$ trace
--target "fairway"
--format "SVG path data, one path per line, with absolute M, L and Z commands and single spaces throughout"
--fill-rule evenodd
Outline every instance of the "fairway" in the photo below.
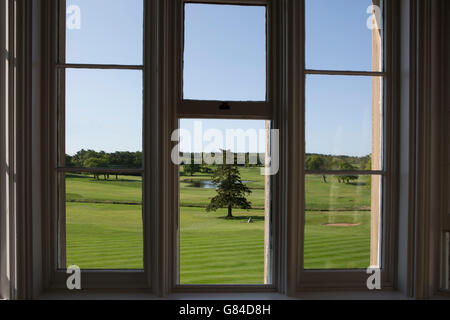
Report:
M 264 180 L 259 168 L 241 168 L 242 178 L 252 190 L 250 198 L 253 209 L 249 211 L 233 209 L 234 219 L 225 219 L 226 211 L 206 212 L 205 208 L 210 198 L 215 195 L 215 187 L 202 187 L 201 182 L 209 181 L 210 175 L 196 173 L 193 177 L 180 175 L 180 245 L 179 250 L 180 284 L 264 284 Z M 97 180 L 87 175 L 66 175 L 66 243 L 67 265 L 77 265 L 84 269 L 143 269 L 142 220 L 142 182 L 140 177 L 124 176 L 112 176 L 107 180 Z M 328 183 L 324 183 L 321 176 L 307 176 L 306 187 L 305 269 L 334 269 L 365 268 L 369 267 L 370 249 L 370 189 L 367 177 L 360 177 L 357 183 L 351 184 L 338 183 L 336 177 L 328 177 Z M 249 216 L 253 218 L 253 223 L 248 223 Z

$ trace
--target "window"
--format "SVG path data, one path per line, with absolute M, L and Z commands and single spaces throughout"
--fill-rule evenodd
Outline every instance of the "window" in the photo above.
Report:
M 390 71 L 385 46 L 384 5 L 378 1 L 348 1 L 343 5 L 334 1 L 310 0 L 285 3 L 259 0 L 236 1 L 119 1 L 88 0 L 82 1 L 61 1 L 60 18 L 64 32 L 60 32 L 59 59 L 57 66 L 58 102 L 57 188 L 58 202 L 58 269 L 78 264 L 95 286 L 108 286 L 107 280 L 119 286 L 150 287 L 158 293 L 212 291 L 282 291 L 293 293 L 302 287 L 365 286 L 367 266 L 382 267 L 384 281 L 389 267 L 393 237 L 387 237 L 392 218 L 390 196 L 385 196 L 392 183 L 391 147 L 393 118 L 390 99 Z M 234 163 L 218 163 L 224 152 Z M 162 20 L 150 18 L 163 11 L 167 13 Z
M 266 101 L 266 8 L 262 6 L 242 6 L 186 3 L 185 8 L 184 77 L 183 98 L 187 100 L 251 101 Z
M 66 0 L 67 26 L 65 49 L 65 62 L 71 64 L 97 64 L 134 65 L 138 66 L 143 64 L 143 0 L 116 0 L 112 1 L 106 0 Z
M 263 5 L 247 5 L 203 4 L 184 3 L 184 42 L 182 75 L 183 91 L 178 110 L 180 134 L 180 153 L 183 157 L 179 167 L 179 225 L 177 246 L 177 275 L 176 284 L 181 288 L 185 285 L 272 285 L 272 266 L 270 209 L 270 177 L 263 175 L 267 151 L 267 129 L 271 123 L 267 69 L 267 8 Z M 226 160 L 230 155 L 231 163 Z
M 239 118 L 246 117 L 258 119 L 266 119 L 271 117 L 270 100 L 270 93 L 268 89 L 269 79 L 267 75 L 270 74 L 267 48 L 268 48 L 267 10 L 265 5 L 254 5 L 250 2 L 246 5 L 233 5 L 184 2 L 184 33 L 182 55 L 183 64 L 180 70 L 182 85 L 180 101 L 178 112 L 178 117 L 194 118 L 198 115 L 224 118 Z M 224 102 L 218 105 L 218 101 Z
M 306 65 L 308 69 L 319 70 L 383 71 L 383 57 L 379 55 L 382 48 L 382 42 L 374 43 L 372 30 L 382 30 L 383 9 L 381 0 L 351 0 L 339 1 L 319 0 L 315 1 L 305 0 L 305 20 L 307 31 L 305 36 L 306 46 Z
M 144 268 L 143 232 L 143 178 L 142 147 L 143 127 L 143 0 L 122 1 L 88 0 L 75 1 L 61 1 L 65 27 L 65 34 L 59 54 L 58 74 L 59 78 L 58 166 L 59 184 L 59 268 L 77 266 L 84 270 L 136 270 Z
M 387 172 L 384 158 L 385 146 L 385 91 L 383 17 L 383 1 L 351 1 L 305 0 L 306 57 L 305 76 L 305 128 L 306 132 L 305 169 L 305 207 L 303 257 L 303 270 L 365 270 L 369 268 L 383 268 L 382 238 L 383 212 L 384 207 L 383 188 Z
M 266 121 L 256 120 L 241 120 L 183 119 L 179 122 L 182 132 L 180 150 L 183 155 L 183 160 L 180 166 L 179 240 L 179 284 L 271 284 L 270 225 L 269 178 L 261 174 L 265 164 L 267 143 L 266 138 Z M 198 137 L 188 136 L 200 128 L 205 141 Z M 224 161 L 222 150 L 228 151 L 233 161 Z M 230 188 L 229 182 L 234 184 L 236 188 Z M 228 196 L 227 192 L 232 192 L 232 200 Z M 235 178 L 228 178 L 235 174 Z

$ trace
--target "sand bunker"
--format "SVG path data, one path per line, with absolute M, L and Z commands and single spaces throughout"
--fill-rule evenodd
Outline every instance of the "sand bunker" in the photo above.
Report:
M 322 226 L 335 227 L 353 227 L 361 225 L 361 223 L 354 224 L 344 223 L 336 223 L 334 224 L 325 224 Z

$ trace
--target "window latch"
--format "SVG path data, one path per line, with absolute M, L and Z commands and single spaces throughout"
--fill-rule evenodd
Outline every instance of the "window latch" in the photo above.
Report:
M 227 102 L 223 102 L 219 107 L 220 110 L 230 110 L 231 108 L 231 107 Z

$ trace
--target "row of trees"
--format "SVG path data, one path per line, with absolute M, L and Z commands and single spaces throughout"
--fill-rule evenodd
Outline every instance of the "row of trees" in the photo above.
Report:
M 98 152 L 93 150 L 84 150 L 84 149 L 71 156 L 66 154 L 66 167 L 87 167 L 91 168 L 95 167 L 106 168 L 118 167 L 129 168 L 138 168 L 142 167 L 142 152 L 121 152 L 107 153 L 103 151 Z M 315 168 L 332 170 L 339 169 L 346 163 L 352 165 L 353 168 L 366 169 L 371 160 L 371 156 L 359 157 L 335 156 L 330 155 L 308 154 L 306 157 L 306 168 L 311 171 Z M 237 166 L 263 166 L 263 156 L 255 154 L 245 153 L 245 163 Z M 202 155 L 191 153 L 191 162 L 198 170 L 202 165 L 193 164 L 196 157 L 202 157 Z M 238 154 L 234 154 L 235 163 L 238 163 Z M 250 159 L 257 159 L 255 164 L 250 164 Z M 187 161 L 182 165 L 188 165 Z
M 103 151 L 99 152 L 92 150 L 82 150 L 71 156 L 66 154 L 66 167 L 73 168 L 80 168 L 123 169 L 127 169 L 142 168 L 142 152 L 121 152 L 107 153 Z M 110 178 L 110 174 L 106 173 L 94 173 L 94 179 L 100 179 L 100 175 L 102 175 L 106 181 Z M 115 174 L 117 180 L 119 175 Z
M 310 154 L 306 154 L 306 170 L 342 170 L 342 168 L 345 164 L 349 164 L 353 168 L 357 170 L 359 169 L 366 170 L 368 166 L 371 162 L 371 155 L 369 155 L 362 157 L 337 156 L 333 155 Z M 313 167 L 320 167 L 320 169 L 313 169 Z
M 359 169 L 366 170 L 371 170 L 371 155 L 362 158 L 358 158 L 342 157 L 313 154 L 314 155 L 307 155 L 306 160 L 306 170 L 319 171 L 331 170 L 350 171 L 354 171 Z M 358 175 L 345 175 L 343 176 L 338 176 L 338 183 L 346 183 L 348 184 L 359 179 Z M 324 183 L 327 183 L 327 176 L 323 174 L 322 178 Z M 351 162 L 349 161 L 354 160 Z
M 110 168 L 119 169 L 142 168 L 142 152 L 121 152 L 107 153 L 103 151 L 98 152 L 93 150 L 81 150 L 72 156 L 66 154 L 66 167 L 85 168 Z M 350 171 L 360 169 L 371 169 L 371 156 L 361 157 L 333 156 L 328 155 L 310 154 L 306 156 L 306 170 L 341 170 Z M 190 161 L 181 164 L 184 166 L 183 174 L 192 176 L 197 173 L 213 174 L 213 171 L 210 166 L 203 164 L 196 164 L 193 159 L 204 156 L 201 154 L 196 154 L 192 153 Z M 262 162 L 263 156 L 255 154 L 246 153 L 244 164 L 238 165 L 238 154 L 234 154 L 236 167 L 243 166 L 248 167 L 255 166 L 259 167 L 265 164 Z M 358 179 L 357 175 L 349 175 L 347 176 L 338 176 L 338 182 L 349 183 Z M 327 176 L 323 174 L 323 181 L 327 184 Z M 104 174 L 105 179 L 109 179 L 109 174 Z M 257 159 L 256 164 L 252 164 L 253 159 Z M 99 174 L 95 174 L 95 178 L 99 179 Z
M 93 150 L 83 150 L 78 151 L 74 156 L 66 155 L 66 167 L 79 168 L 142 168 L 142 152 L 121 152 L 107 153 L 103 151 L 98 152 Z M 238 164 L 238 166 L 244 166 L 248 167 L 255 166 L 261 166 L 265 165 L 261 159 L 265 159 L 263 155 L 244 153 L 244 159 L 245 159 L 243 164 Z M 188 172 L 202 172 L 202 170 L 208 170 L 207 166 L 193 163 L 197 157 L 203 158 L 203 154 L 196 154 L 192 153 L 190 164 L 186 161 L 181 164 L 189 167 Z M 239 163 L 240 155 L 234 153 L 235 164 Z
M 91 150 L 82 150 L 71 156 L 66 154 L 66 167 L 87 168 L 142 168 L 142 152 L 121 152 L 107 153 L 103 151 L 99 152 Z
M 202 164 L 197 163 L 196 159 L 204 159 L 204 156 L 200 153 L 190 153 L 190 159 L 180 162 L 184 169 L 182 174 L 192 176 L 198 173 L 204 173 L 209 174 L 213 173 L 213 169 L 202 161 Z M 260 167 L 265 165 L 261 159 L 264 159 L 264 155 L 261 154 L 251 153 L 240 154 L 234 153 L 234 165 L 237 167 Z M 225 157 L 223 161 L 226 161 L 226 155 Z
M 183 165 L 184 170 L 183 170 L 182 174 L 192 176 L 196 174 L 197 173 L 212 174 L 213 172 L 213 168 L 212 170 L 209 166 L 202 164 L 203 165 L 197 164 L 187 164 Z

